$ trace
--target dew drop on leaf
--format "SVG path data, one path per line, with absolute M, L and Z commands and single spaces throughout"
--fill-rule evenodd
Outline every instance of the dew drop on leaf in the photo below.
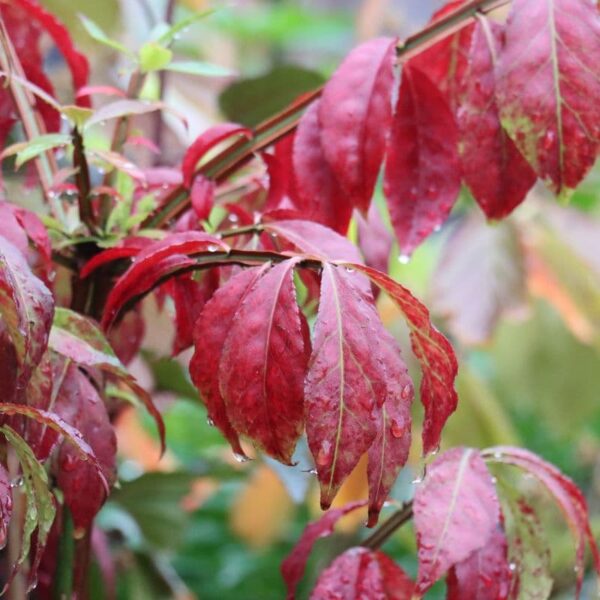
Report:
M 405 265 L 409 263 L 410 261 L 410 256 L 405 254 L 401 254 L 398 258 L 398 260 L 401 264 Z
M 247 456 L 237 453 L 233 453 L 234 459 L 239 463 L 244 463 L 249 461 L 250 460 Z
M 207 246 L 207 251 L 210 252 L 217 252 L 219 248 L 218 247 L 218 246 L 212 244 Z

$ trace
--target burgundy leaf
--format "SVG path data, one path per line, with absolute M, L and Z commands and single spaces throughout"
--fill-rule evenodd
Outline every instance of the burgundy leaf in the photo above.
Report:
M 199 219 L 203 220 L 207 220 L 213 207 L 215 189 L 215 182 L 200 175 L 195 177 L 195 178 L 191 187 L 190 194 L 191 203 L 194 211 Z
M 576 540 L 576 570 L 577 575 L 576 598 L 580 595 L 583 582 L 585 562 L 585 546 L 587 541 L 593 556 L 595 570 L 600 574 L 600 553 L 589 524 L 589 515 L 586 501 L 584 495 L 573 481 L 561 473 L 558 469 L 530 451 L 520 448 L 503 446 L 499 446 L 486 450 L 485 457 L 494 461 L 512 465 L 521 469 L 537 478 L 548 490 L 563 513 Z
M 285 165 L 277 155 L 272 155 L 264 152 L 261 156 L 266 165 L 269 181 L 268 192 L 264 210 L 266 212 L 276 210 L 287 207 L 291 203 L 287 197 L 286 192 L 288 184 L 288 178 L 291 176 L 291 172 L 286 172 L 286 168 L 291 169 L 291 165 Z
M 499 219 L 507 215 L 522 202 L 536 180 L 536 175 L 502 127 L 496 101 L 496 88 L 495 69 L 503 38 L 503 30 L 499 25 L 486 21 L 483 17 L 478 22 L 473 34 L 468 73 L 464 80 L 462 101 L 458 113 L 458 118 L 463 176 L 474 197 L 489 219 Z
M 399 360 L 400 350 L 396 341 L 387 331 L 383 330 L 380 334 L 381 352 L 385 358 L 387 395 L 379 411 L 379 425 L 377 435 L 368 452 L 369 515 L 368 526 L 373 527 L 377 522 L 380 511 L 401 469 L 407 461 L 411 442 L 411 406 L 414 395 L 414 387 L 403 362 Z
M 381 406 L 397 391 L 396 382 L 390 380 L 390 373 L 405 374 L 406 370 L 398 351 L 391 351 L 388 334 L 381 322 L 368 287 L 360 273 L 324 262 L 321 286 L 321 296 L 315 327 L 313 351 L 305 383 L 306 427 L 309 447 L 315 460 L 321 491 L 321 506 L 325 509 L 329 507 L 340 486 L 375 440 L 380 426 Z
M 196 166 L 199 161 L 208 151 L 221 142 L 231 137 L 243 135 L 251 139 L 252 131 L 243 126 L 232 123 L 225 123 L 213 127 L 200 134 L 187 150 L 183 159 L 181 168 L 183 176 L 183 180 L 186 187 L 191 187 L 195 176 Z
M 308 559 L 314 545 L 317 540 L 331 535 L 338 520 L 347 514 L 365 505 L 365 501 L 358 501 L 347 504 L 341 508 L 329 509 L 320 519 L 307 525 L 302 535 L 290 553 L 281 564 L 281 571 L 287 586 L 287 600 L 293 600 L 295 596 L 297 586 L 303 576 Z
M 19 385 L 24 386 L 33 369 L 40 360 L 46 348 L 54 307 L 53 297 L 41 280 L 34 276 L 21 253 L 9 242 L 0 235 L 0 313 L 15 348 L 19 366 Z
M 485 546 L 471 554 L 468 558 L 457 564 L 450 570 L 447 582 L 447 600 L 505 600 L 509 597 L 512 575 L 508 560 L 508 550 L 506 537 L 500 526 L 498 525 Z
M 526 297 L 526 276 L 525 257 L 518 228 L 511 220 L 505 220 L 491 228 L 480 214 L 474 212 L 461 221 L 452 232 L 443 247 L 440 260 L 431 280 L 432 295 L 431 308 L 434 313 L 447 318 L 449 329 L 464 344 L 482 344 L 489 341 L 500 319 L 523 305 Z
M 422 375 L 420 391 L 421 401 L 425 408 L 425 417 L 423 425 L 423 447 L 425 454 L 438 449 L 442 429 L 446 421 L 456 408 L 458 400 L 454 385 L 458 370 L 457 359 L 450 343 L 431 323 L 429 312 L 425 306 L 412 295 L 410 291 L 381 272 L 358 264 L 348 264 L 348 266 L 364 273 L 396 302 L 403 314 L 409 328 L 413 352 L 421 365 Z
M 179 267 L 187 266 L 186 255 L 209 251 L 228 250 L 228 246 L 217 238 L 201 232 L 185 232 L 172 234 L 164 239 L 150 245 L 140 252 L 131 266 L 117 281 L 107 299 L 102 324 L 105 329 L 113 322 L 119 311 L 129 300 L 150 290 L 163 276 Z
M 103 402 L 94 387 L 85 376 L 75 365 L 70 364 L 62 381 L 54 409 L 79 430 L 93 450 L 106 481 L 98 477 L 97 470 L 88 462 L 82 460 L 71 445 L 63 444 L 59 453 L 57 478 L 58 484 L 65 497 L 65 501 L 71 512 L 75 527 L 80 530 L 87 529 L 107 497 L 106 480 L 111 484 L 115 481 L 116 437 Z
M 600 97 L 600 19 L 597 6 L 592 1 L 570 0 L 514 0 L 506 26 L 506 39 L 501 51 L 497 72 L 497 98 L 503 125 L 539 177 L 559 196 L 567 199 L 595 162 L 599 146 L 600 130 L 600 104 L 592 100 Z
M 321 127 L 322 148 L 330 168 L 354 206 L 363 212 L 367 212 L 383 159 L 388 132 L 392 122 L 392 106 L 393 66 L 397 39 L 379 38 L 367 42 L 353 49 L 325 86 L 318 107 L 318 117 Z
M 89 276 L 93 271 L 106 264 L 124 258 L 131 258 L 137 255 L 145 248 L 152 244 L 153 240 L 149 238 L 134 236 L 123 240 L 116 246 L 107 249 L 95 255 L 86 263 L 81 271 L 80 276 L 82 279 Z
M 219 366 L 225 342 L 235 315 L 243 299 L 253 285 L 263 274 L 267 267 L 247 269 L 232 277 L 226 284 L 219 288 L 211 299 L 205 306 L 194 327 L 194 338 L 195 352 L 190 363 L 190 374 L 195 385 L 198 389 L 207 408 L 209 420 L 220 429 L 238 456 L 245 456 L 239 442 L 238 436 L 229 419 L 219 385 Z
M 405 67 L 403 74 L 389 146 L 385 172 L 384 189 L 393 226 L 403 255 L 408 256 L 437 227 L 441 226 L 449 214 L 459 194 L 461 178 L 457 145 L 458 135 L 455 119 L 444 97 L 426 75 L 413 68 Z
M 145 323 L 140 310 L 133 310 L 125 314 L 119 323 L 114 326 L 108 334 L 107 338 L 116 355 L 124 365 L 128 365 L 134 358 L 140 349 L 145 334 L 146 328 Z
M 352 206 L 350 200 L 342 190 L 334 173 L 325 158 L 323 142 L 321 138 L 321 129 L 318 118 L 319 102 L 317 101 L 310 106 L 301 119 L 295 134 L 292 155 L 294 189 L 295 193 L 294 202 L 307 220 L 317 221 L 331 228 L 340 233 L 345 233 L 351 220 Z
M 4 548 L 7 542 L 8 531 L 8 527 L 12 513 L 13 504 L 12 503 L 12 494 L 9 474 L 4 465 L 0 464 L 0 549 Z
M 230 422 L 236 431 L 247 436 L 266 452 L 283 463 L 290 464 L 297 440 L 302 432 L 304 420 L 303 383 L 311 347 L 304 344 L 299 309 L 296 303 L 293 273 L 299 259 L 291 259 L 269 269 L 245 295 L 232 321 L 221 355 L 219 370 L 220 387 Z
M 489 543 L 500 519 L 500 508 L 492 477 L 478 451 L 464 448 L 455 448 L 438 457 L 428 468 L 425 480 L 416 488 L 413 508 L 419 560 L 419 571 L 417 581 L 417 592 L 422 595 L 453 566 L 463 561 Z
M 388 557 L 381 552 L 357 547 L 348 550 L 336 558 L 330 566 L 321 574 L 317 583 L 310 596 L 310 600 L 364 600 L 368 599 L 389 600 L 411 600 L 415 587 L 412 581 L 401 568 Z

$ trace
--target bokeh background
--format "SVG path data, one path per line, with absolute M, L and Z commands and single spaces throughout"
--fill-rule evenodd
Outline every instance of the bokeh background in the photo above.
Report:
M 447 225 L 419 249 L 409 263 L 403 265 L 393 244 L 390 253 L 390 272 L 429 304 L 437 323 L 452 340 L 460 357 L 460 407 L 446 428 L 443 446 L 513 444 L 526 446 L 551 461 L 576 480 L 589 497 L 595 531 L 600 531 L 600 245 L 599 174 L 594 172 L 575 195 L 571 208 L 560 207 L 538 188 L 508 221 L 487 225 L 465 192 Z M 151 299 L 142 306 L 149 325 L 140 356 L 130 367 L 154 394 L 166 420 L 168 452 L 160 462 L 154 427 L 139 410 L 126 410 L 118 420 L 121 485 L 100 513 L 96 547 L 100 550 L 94 569 L 96 598 L 106 598 L 106 583 L 115 580 L 120 599 L 276 600 L 285 596 L 279 565 L 308 522 L 319 515 L 316 480 L 307 451 L 300 447 L 295 468 L 283 467 L 260 457 L 239 465 L 217 431 L 207 424 L 206 414 L 186 373 L 189 354 L 171 357 L 172 324 L 168 306 L 161 313 Z M 179 58 L 209 62 L 220 67 L 212 77 L 169 73 L 164 82 L 164 100 L 189 120 L 187 131 L 173 114 L 140 118 L 140 130 L 161 130 L 162 163 L 177 165 L 186 146 L 207 126 L 226 119 L 253 125 L 325 79 L 354 44 L 381 34 L 407 36 L 424 24 L 441 2 L 432 0 L 243 0 L 227 2 L 198 0 L 41 0 L 66 23 L 91 61 L 93 84 L 124 86 L 130 69 L 126 58 L 89 38 L 77 16 L 82 12 L 126 46 L 137 49 L 167 14 L 175 22 L 196 11 L 217 10 L 182 33 L 173 47 Z M 553 555 L 555 598 L 573 598 L 573 544 L 565 524 L 533 481 L 519 482 L 545 511 L 544 521 Z M 344 518 L 335 536 L 317 543 L 302 588 L 302 599 L 322 567 L 345 547 L 366 536 L 363 513 Z M 413 534 L 409 524 L 389 541 L 385 549 L 412 573 L 416 568 Z M 417 441 L 409 465 L 398 480 L 389 509 L 409 496 L 423 469 Z M 378 302 L 384 322 L 402 342 L 408 362 L 411 356 L 401 318 L 383 296 Z M 367 496 L 363 463 L 342 490 L 336 504 Z M 70 85 L 59 55 L 49 50 L 47 61 L 54 80 Z M 144 96 L 155 98 L 162 83 L 156 78 L 145 87 Z M 437 586 L 430 597 L 443 598 L 443 586 Z M 108 144 L 101 131 L 96 145 Z M 141 149 L 140 161 L 153 162 Z M 376 200 L 386 218 L 381 196 Z

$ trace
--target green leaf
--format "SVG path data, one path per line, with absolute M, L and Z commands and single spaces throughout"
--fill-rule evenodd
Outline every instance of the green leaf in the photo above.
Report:
M 88 34 L 96 41 L 102 44 L 133 58 L 133 53 L 123 45 L 117 41 L 107 36 L 103 30 L 93 21 L 84 15 L 79 15 L 81 21 Z
M 80 131 L 87 121 L 95 112 L 91 109 L 74 105 L 68 105 L 62 107 L 61 111 Z
M 156 28 L 158 35 L 154 41 L 158 44 L 165 46 L 169 45 L 177 36 L 181 32 L 196 22 L 205 18 L 214 12 L 214 10 L 209 10 L 197 13 L 196 13 L 176 23 L 164 31 L 164 24 Z
M 235 72 L 224 67 L 211 63 L 200 61 L 180 61 L 169 64 L 165 69 L 170 71 L 195 75 L 209 77 L 227 77 L 235 75 Z
M 54 133 L 34 137 L 31 141 L 14 144 L 5 149 L 0 156 L 0 160 L 16 154 L 15 164 L 18 169 L 25 163 L 37 157 L 41 154 L 56 147 L 67 145 L 72 141 L 68 134 L 58 134 Z
M 141 198 L 137 204 L 135 214 L 129 216 L 124 223 L 125 230 L 128 231 L 145 220 L 155 209 L 157 205 L 156 199 L 151 193 Z
M 21 552 L 16 564 L 21 565 L 29 555 L 31 544 L 31 536 L 37 527 L 37 545 L 36 556 L 32 565 L 30 577 L 34 578 L 36 568 L 48 538 L 49 533 L 55 518 L 56 510 L 53 496 L 49 488 L 48 476 L 42 465 L 36 458 L 31 448 L 10 426 L 5 426 L 0 429 L 9 443 L 14 449 L 19 459 L 23 475 L 23 489 L 26 499 L 26 507 L 21 546 Z
M 172 59 L 173 55 L 172 51 L 157 43 L 153 42 L 147 42 L 139 49 L 139 60 L 141 69 L 143 73 L 146 73 L 163 69 L 168 66 Z

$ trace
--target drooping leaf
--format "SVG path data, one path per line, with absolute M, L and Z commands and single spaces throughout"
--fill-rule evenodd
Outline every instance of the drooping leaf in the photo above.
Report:
M 58 454 L 57 469 L 57 482 L 65 497 L 65 501 L 71 512 L 76 529 L 83 531 L 88 528 L 107 496 L 106 482 L 110 485 L 115 481 L 116 437 L 105 406 L 97 391 L 87 378 L 74 364 L 70 364 L 62 380 L 53 409 L 80 431 L 93 450 L 101 470 L 101 479 L 94 466 L 81 459 L 72 446 L 63 443 Z
M 465 344 L 481 344 L 489 340 L 502 316 L 519 308 L 525 300 L 526 286 L 525 257 L 516 223 L 504 221 L 492 227 L 487 225 L 481 216 L 475 213 L 463 220 L 450 235 L 441 253 L 441 257 L 431 281 L 432 295 L 431 308 L 434 313 L 447 318 L 450 331 Z
M 79 365 L 90 368 L 98 368 L 111 374 L 130 389 L 144 405 L 155 421 L 160 435 L 162 451 L 165 447 L 165 429 L 163 420 L 149 393 L 140 386 L 119 360 L 102 332 L 90 319 L 73 311 L 63 308 L 57 308 L 54 321 L 49 340 L 49 347 L 57 353 Z
M 366 214 L 383 160 L 388 132 L 392 121 L 392 108 L 393 64 L 396 40 L 389 38 L 378 38 L 364 43 L 351 51 L 325 86 L 318 107 L 318 118 L 321 128 L 322 148 L 330 168 L 353 205 Z
M 322 515 L 320 519 L 307 525 L 302 535 L 290 553 L 281 564 L 281 570 L 283 578 L 287 586 L 287 596 L 288 600 L 294 599 L 297 586 L 303 576 L 308 558 L 316 541 L 321 538 L 329 536 L 333 533 L 335 525 L 340 518 L 364 505 L 364 501 L 358 501 L 347 504 L 341 508 L 331 509 Z
M 24 257 L 10 242 L 0 236 L 0 314 L 14 345 L 19 365 L 19 386 L 23 386 L 40 359 L 45 350 L 54 309 L 53 297 L 42 281 L 33 275 Z
M 402 254 L 408 257 L 426 237 L 446 220 L 458 196 L 460 189 L 460 168 L 457 144 L 458 134 L 455 119 L 444 97 L 426 75 L 413 68 L 405 67 L 402 74 L 402 80 L 388 148 L 385 172 L 384 188 L 391 219 Z
M 576 597 L 579 598 L 584 576 L 586 540 L 589 545 L 593 557 L 595 570 L 600 575 L 600 554 L 589 523 L 589 516 L 586 499 L 581 491 L 573 481 L 561 473 L 558 469 L 535 454 L 525 449 L 505 446 L 499 446 L 485 450 L 485 456 L 488 460 L 512 465 L 530 474 L 540 481 L 547 489 L 563 513 L 571 530 L 576 542 Z
M 321 490 L 321 504 L 324 509 L 328 508 L 342 483 L 375 440 L 381 423 L 379 419 L 381 406 L 398 391 L 397 382 L 389 380 L 389 373 L 406 374 L 406 369 L 398 351 L 390 351 L 389 338 L 376 310 L 373 299 L 363 277 L 353 270 L 324 263 L 321 286 L 321 295 L 314 335 L 313 350 L 305 383 L 306 427 L 309 447 L 314 458 Z
M 351 217 L 352 207 L 350 200 L 342 190 L 336 176 L 326 160 L 318 115 L 319 109 L 319 100 L 310 106 L 301 119 L 294 137 L 292 155 L 294 202 L 299 210 L 307 220 L 315 221 L 321 223 L 342 234 L 346 232 Z
M 215 182 L 200 175 L 197 175 L 194 180 L 190 192 L 190 196 L 192 207 L 198 218 L 202 220 L 207 220 L 213 207 L 215 188 Z
M 200 134 L 187 150 L 182 161 L 181 169 L 182 171 L 184 184 L 188 187 L 192 185 L 198 161 L 211 149 L 218 144 L 230 138 L 234 138 L 241 135 L 249 138 L 253 135 L 251 131 L 245 127 L 234 123 L 225 123 L 213 127 Z
M 220 239 L 201 232 L 188 231 L 181 233 L 174 233 L 165 238 L 146 247 L 136 256 L 136 260 L 129 268 L 117 281 L 107 299 L 102 324 L 105 329 L 113 322 L 121 308 L 134 297 L 146 293 L 166 274 L 177 267 L 185 266 L 193 263 L 186 255 L 207 251 L 225 250 L 229 248 Z
M 488 218 L 495 219 L 503 218 L 522 202 L 536 180 L 536 175 L 501 125 L 496 98 L 496 82 L 495 69 L 503 38 L 503 30 L 499 25 L 489 22 L 483 16 L 474 29 L 468 70 L 464 79 L 461 103 L 457 115 L 460 134 L 460 148 L 463 176 L 474 197 Z
M 4 149 L 0 156 L 0 160 L 12 155 L 16 155 L 15 165 L 17 169 L 27 162 L 37 157 L 41 154 L 47 151 L 70 143 L 71 137 L 67 134 L 60 134 L 52 133 L 39 136 L 28 142 L 17 143 Z
M 457 359 L 449 342 L 431 323 L 429 312 L 425 306 L 412 295 L 410 291 L 381 272 L 358 264 L 348 264 L 348 266 L 364 273 L 378 286 L 386 292 L 398 306 L 402 312 L 409 328 L 412 348 L 417 360 L 421 363 L 422 377 L 420 391 L 420 397 L 425 409 L 425 417 L 423 425 L 423 449 L 426 454 L 438 448 L 442 429 L 446 421 L 456 408 L 458 400 L 454 385 L 458 370 Z
M 23 491 L 26 501 L 20 553 L 18 558 L 12 566 L 12 572 L 5 588 L 9 585 L 17 569 L 29 556 L 32 535 L 37 529 L 36 542 L 36 551 L 31 563 L 29 571 L 29 587 L 35 584 L 37 569 L 51 529 L 56 513 L 55 501 L 49 487 L 48 476 L 44 468 L 36 458 L 28 445 L 19 434 L 7 426 L 2 426 L 0 430 L 17 455 L 21 466 L 23 477 Z
M 9 474 L 4 465 L 0 465 L 0 549 L 4 548 L 7 542 L 8 531 L 8 527 L 12 513 L 13 508 L 11 487 Z
M 310 351 L 303 338 L 301 319 L 296 301 L 293 274 L 298 259 L 292 259 L 273 267 L 263 274 L 246 294 L 233 319 L 221 355 L 219 371 L 220 387 L 229 420 L 236 431 L 247 436 L 266 452 L 284 463 L 289 464 L 297 441 L 302 432 L 304 421 L 304 379 Z
M 131 56 L 132 54 L 127 48 L 117 41 L 111 38 L 93 21 L 84 15 L 80 15 L 81 22 L 87 32 L 94 40 L 123 54 Z
M 195 352 L 190 363 L 190 374 L 206 406 L 209 418 L 222 432 L 231 445 L 234 452 L 240 456 L 245 456 L 239 442 L 239 438 L 230 421 L 220 389 L 219 378 L 219 366 L 224 345 L 232 323 L 239 306 L 251 287 L 263 274 L 266 267 L 258 267 L 245 270 L 235 275 L 224 285 L 219 288 L 211 299 L 205 306 L 194 327 L 194 336 Z
M 82 279 L 89 276 L 91 273 L 103 265 L 124 258 L 131 258 L 137 255 L 145 248 L 154 242 L 150 238 L 133 236 L 125 239 L 115 246 L 107 249 L 95 255 L 86 263 L 81 271 L 80 276 Z
M 447 600 L 506 600 L 509 596 L 511 585 L 512 573 L 507 556 L 508 549 L 506 537 L 499 523 L 485 547 L 474 552 L 466 559 L 454 566 L 449 573 L 447 580 Z
M 597 7 L 593 2 L 577 0 L 515 0 L 506 25 L 506 39 L 501 51 L 497 72 L 497 98 L 503 125 L 539 177 L 561 198 L 567 199 L 595 162 L 599 146 L 600 132 L 600 104 L 591 100 L 600 97 L 600 18 Z
M 358 547 L 349 549 L 335 559 L 331 565 L 321 574 L 310 596 L 310 600 L 329 600 L 333 598 L 341 600 L 360 600 L 368 598 L 376 598 L 382 600 L 411 600 L 415 586 L 413 582 L 403 570 L 393 561 L 381 552 Z
M 493 481 L 484 461 L 478 451 L 465 448 L 456 448 L 442 454 L 428 467 L 426 477 L 416 490 L 413 507 L 418 549 L 419 563 L 416 590 L 421 596 L 452 567 L 468 558 L 471 554 L 493 541 L 492 537 L 500 520 L 500 507 Z

